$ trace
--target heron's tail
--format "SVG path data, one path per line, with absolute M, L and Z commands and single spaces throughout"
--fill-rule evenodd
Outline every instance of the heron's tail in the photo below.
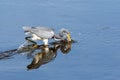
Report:
M 31 27 L 23 26 L 23 30 L 26 31 L 32 30 L 31 29 Z
M 28 34 L 26 35 L 30 34 L 31 30 L 31 27 L 28 27 L 24 26 L 23 29 L 25 34 Z

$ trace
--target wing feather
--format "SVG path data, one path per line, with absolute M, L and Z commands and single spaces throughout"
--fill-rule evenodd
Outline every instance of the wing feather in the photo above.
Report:
M 50 28 L 42 27 L 23 27 L 24 32 L 27 32 L 28 34 L 28 32 L 32 34 L 35 34 L 41 38 L 46 38 L 44 39 L 52 38 L 54 35 L 54 30 Z

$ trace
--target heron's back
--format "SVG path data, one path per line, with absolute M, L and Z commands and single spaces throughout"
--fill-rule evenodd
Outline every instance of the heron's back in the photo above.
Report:
M 54 30 L 50 28 L 42 27 L 23 27 L 24 32 L 32 35 L 33 34 L 34 34 L 41 38 L 45 39 L 52 38 L 54 35 Z

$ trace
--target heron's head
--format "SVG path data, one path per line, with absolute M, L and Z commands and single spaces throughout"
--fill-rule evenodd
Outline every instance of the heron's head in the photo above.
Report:
M 64 38 L 62 39 L 65 39 L 70 42 L 71 41 L 71 37 L 70 33 L 66 28 L 65 30 L 64 28 L 60 30 L 60 36 Z

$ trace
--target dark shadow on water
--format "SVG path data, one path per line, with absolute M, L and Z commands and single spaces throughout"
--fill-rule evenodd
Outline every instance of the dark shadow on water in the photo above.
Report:
M 72 43 L 75 43 L 75 41 L 67 42 L 60 41 L 56 42 L 53 42 L 51 43 L 47 46 L 43 45 L 29 44 L 23 44 L 17 49 L 15 49 L 3 52 L 0 53 L 0 60 L 8 59 L 13 58 L 11 57 L 17 54 L 27 54 L 27 58 L 33 58 L 32 62 L 28 65 L 27 64 L 27 69 L 30 70 L 39 68 L 39 67 L 52 61 L 56 58 L 58 50 L 62 51 L 61 52 L 61 53 L 66 54 L 68 54 L 71 50 Z

